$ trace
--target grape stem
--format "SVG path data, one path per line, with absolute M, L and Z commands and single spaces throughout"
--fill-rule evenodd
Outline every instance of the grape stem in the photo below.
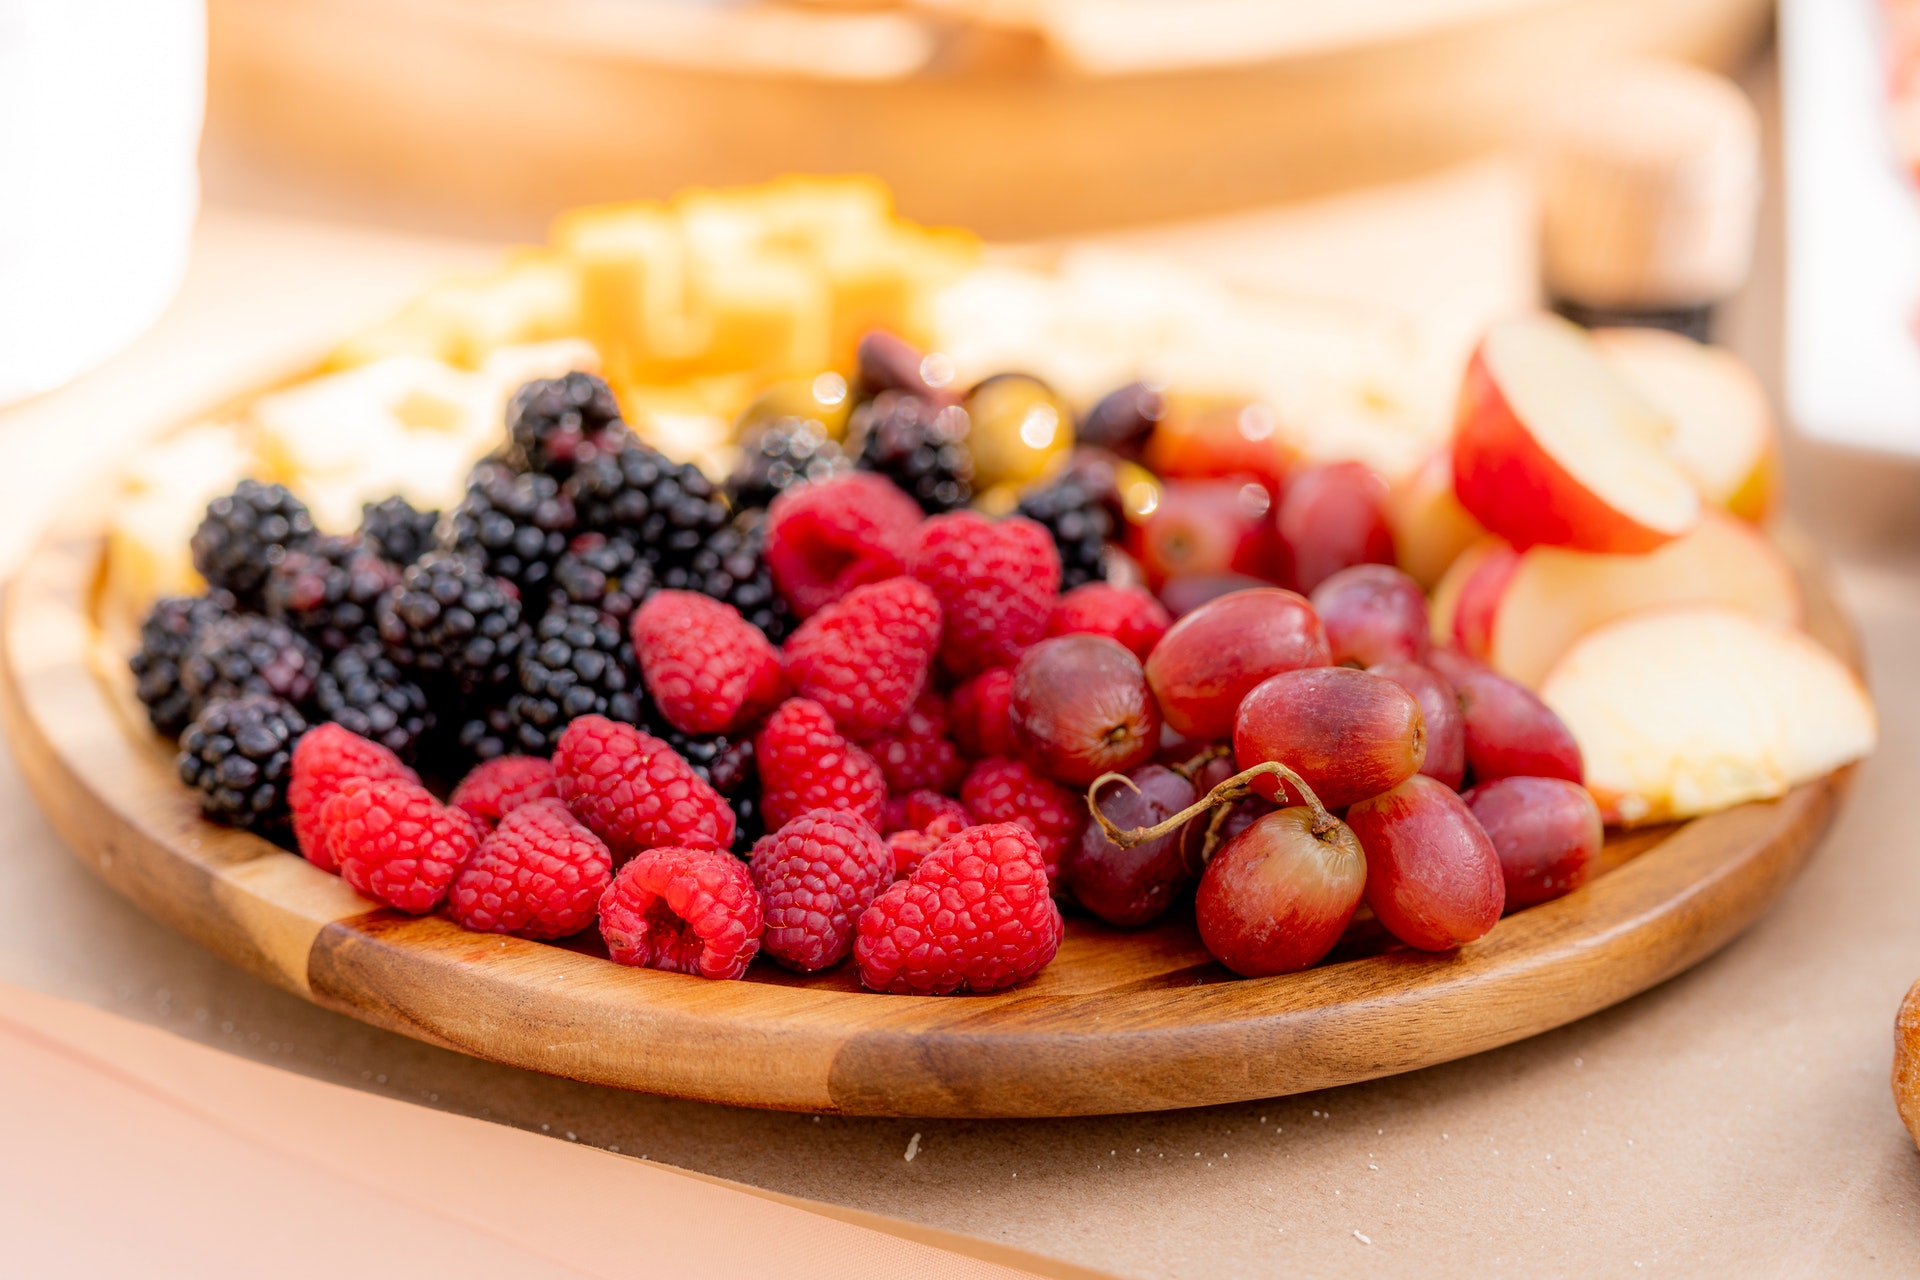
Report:
M 1225 758 L 1231 754 L 1231 747 L 1223 742 L 1213 744 L 1204 751 L 1183 763 L 1173 766 L 1171 771 L 1190 782 L 1209 764 L 1216 760 Z
M 1152 826 L 1130 829 L 1121 829 L 1101 811 L 1097 799 L 1098 791 L 1109 782 L 1119 782 L 1139 794 L 1140 788 L 1124 773 L 1108 772 L 1095 779 L 1088 789 L 1087 803 L 1092 816 L 1110 841 L 1122 849 L 1129 849 L 1173 833 L 1190 820 L 1212 810 L 1219 810 L 1209 828 L 1208 843 L 1217 835 L 1226 807 L 1252 794 L 1250 781 L 1261 776 L 1279 776 L 1301 796 L 1313 815 L 1312 832 L 1316 837 L 1327 835 L 1339 822 L 1324 806 L 1299 774 L 1279 762 L 1267 761 L 1256 765 L 1223 781 L 1192 805 Z

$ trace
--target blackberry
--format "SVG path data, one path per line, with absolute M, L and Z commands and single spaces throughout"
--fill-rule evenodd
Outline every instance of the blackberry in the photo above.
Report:
M 595 533 L 579 535 L 555 564 L 548 591 L 548 608 L 570 605 L 591 605 L 613 616 L 624 626 L 635 610 L 656 587 L 652 567 L 629 541 Z
M 268 573 L 263 592 L 266 614 L 295 628 L 327 653 L 336 652 L 374 636 L 377 602 L 400 581 L 400 569 L 371 550 L 357 537 L 321 536 L 304 548 L 287 548 Z
M 433 547 L 435 527 L 440 514 L 437 510 L 419 511 L 403 497 L 395 495 L 376 503 L 363 504 L 359 535 L 368 547 L 385 559 L 402 568 L 414 562 Z
M 1107 505 L 1106 495 L 1082 476 L 1070 473 L 1046 486 L 1026 493 L 1018 503 L 1018 513 L 1044 525 L 1053 538 L 1061 559 L 1063 591 L 1105 578 L 1105 547 L 1114 529 L 1113 517 Z
M 660 571 L 660 584 L 668 588 L 695 591 L 730 604 L 777 645 L 782 642 L 795 623 L 788 603 L 775 587 L 763 555 L 764 512 L 748 511 L 735 522 L 713 531 L 683 563 L 669 565 Z
M 561 492 L 559 482 L 547 475 L 518 473 L 500 462 L 484 461 L 472 470 L 464 498 L 447 517 L 441 540 L 450 550 L 476 558 L 488 573 L 516 584 L 525 602 L 542 602 L 554 562 L 565 552 L 575 524 L 573 503 Z
M 566 491 L 575 504 L 579 529 L 631 540 L 642 557 L 658 565 L 686 559 L 731 518 L 727 503 L 695 465 L 674 463 L 658 451 L 640 442 L 630 442 L 611 453 L 598 455 L 582 463 L 567 483 Z
M 176 763 L 180 780 L 199 790 L 201 811 L 216 821 L 269 833 L 279 832 L 287 818 L 285 787 L 291 771 L 292 747 L 308 726 L 298 709 L 282 699 L 266 695 L 216 699 L 208 703 L 182 733 Z
M 503 689 L 491 689 L 477 695 L 464 697 L 450 691 L 443 697 L 434 699 L 436 707 L 440 708 L 435 727 L 422 751 L 429 751 L 438 767 L 449 777 L 458 778 L 474 765 L 510 753 L 513 733 Z
M 256 615 L 243 614 L 212 620 L 198 630 L 180 667 L 180 682 L 196 712 L 211 701 L 258 694 L 270 695 L 295 705 L 304 704 L 311 695 L 322 665 L 320 655 L 312 644 L 284 623 Z
M 415 757 L 421 739 L 434 721 L 426 692 L 394 664 L 376 640 L 345 647 L 331 657 L 315 684 L 314 703 L 321 716 L 363 737 L 377 741 L 408 761 Z
M 970 422 L 963 407 L 939 404 L 902 391 L 888 389 L 857 409 L 849 425 L 854 438 L 861 441 L 857 466 L 887 476 L 931 515 L 966 507 L 973 497 L 973 458 L 967 443 Z
M 518 688 L 507 704 L 512 750 L 549 756 L 566 725 L 580 715 L 599 714 L 631 724 L 640 721 L 644 695 L 639 673 L 623 626 L 608 614 L 587 605 L 570 605 L 548 612 L 535 627 L 531 639 L 520 655 L 517 668 Z
M 686 734 L 657 717 L 647 730 L 669 744 L 696 772 L 727 800 L 736 817 L 735 853 L 745 854 L 765 831 L 759 808 L 759 782 L 751 734 L 698 736 Z
M 518 469 L 563 478 L 588 457 L 614 449 L 626 433 L 617 401 L 606 382 L 593 374 L 574 372 L 558 378 L 533 381 L 519 387 L 507 406 L 508 462 Z
M 400 665 L 428 675 L 443 675 L 464 692 L 505 683 L 510 677 L 525 635 L 519 599 L 511 585 L 489 575 L 476 559 L 438 550 L 428 554 L 406 570 L 401 583 L 382 600 L 378 613 L 379 633 L 392 658 Z
M 303 547 L 315 538 L 315 526 L 307 508 L 284 487 L 245 479 L 229 494 L 213 499 L 190 541 L 193 566 L 211 586 L 231 592 L 242 605 L 256 605 L 271 564 L 286 547 Z
M 181 684 L 181 668 L 199 631 L 209 623 L 229 617 L 235 605 L 231 595 L 217 589 L 199 597 L 168 597 L 156 601 L 141 624 L 140 646 L 128 663 L 136 682 L 135 689 L 155 730 L 169 737 L 176 736 L 193 716 L 194 700 Z
M 782 491 L 797 484 L 822 481 L 848 469 L 849 463 L 837 443 L 828 438 L 822 425 L 813 419 L 792 416 L 774 419 L 754 433 L 743 445 L 742 457 L 726 483 L 726 492 L 735 509 L 766 507 Z

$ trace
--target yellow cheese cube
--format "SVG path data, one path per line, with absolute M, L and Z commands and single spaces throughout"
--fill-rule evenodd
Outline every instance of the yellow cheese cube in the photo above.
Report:
M 700 351 L 700 342 L 687 317 L 688 297 L 685 238 L 680 220 L 663 205 L 647 203 L 586 208 L 562 215 L 552 231 L 553 244 L 572 261 L 578 279 L 580 333 L 598 347 L 610 376 L 638 379 L 666 371 Z

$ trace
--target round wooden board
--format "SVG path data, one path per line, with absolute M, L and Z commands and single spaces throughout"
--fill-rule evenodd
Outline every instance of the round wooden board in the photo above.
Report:
M 1748 926 L 1793 879 L 1827 824 L 1847 779 L 1844 771 L 1781 797 L 1676 826 L 1612 836 L 1604 874 L 1577 893 L 1503 920 L 1486 938 L 1452 955 L 1423 954 L 1352 936 L 1328 963 L 1295 976 L 1237 980 L 1206 955 L 1188 917 L 1139 932 L 1111 930 L 1074 915 L 1057 960 L 1030 984 L 992 996 L 918 999 L 863 993 L 846 970 L 805 980 L 759 962 L 743 982 L 719 982 L 613 965 L 583 940 L 572 948 L 467 932 L 441 917 L 412 918 L 372 905 L 340 881 L 258 837 L 206 823 L 173 773 L 171 747 L 145 726 L 120 652 L 104 640 L 99 615 L 104 542 L 99 510 L 77 512 L 42 541 L 8 590 L 0 640 L 0 715 L 28 781 L 62 837 L 105 880 L 152 915 L 238 965 L 319 1004 L 409 1036 L 501 1062 L 597 1083 L 733 1104 L 822 1112 L 978 1117 L 1092 1114 L 1186 1107 L 1281 1095 L 1403 1072 L 1493 1048 L 1575 1020 L 1645 990 L 1705 958 Z M 1804 574 L 1811 630 L 1853 662 L 1855 641 L 1815 574 Z

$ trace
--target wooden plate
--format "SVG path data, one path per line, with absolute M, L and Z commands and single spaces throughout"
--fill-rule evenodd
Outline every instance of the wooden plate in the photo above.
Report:
M 598 1083 L 727 1103 L 821 1112 L 964 1116 L 1040 1116 L 1168 1109 L 1280 1095 L 1379 1077 L 1461 1057 L 1556 1027 L 1641 992 L 1708 956 L 1752 922 L 1791 881 L 1825 827 L 1847 780 L 1844 771 L 1776 800 L 1610 840 L 1606 873 L 1578 892 L 1504 920 L 1488 937 L 1454 955 L 1431 955 L 1350 939 L 1332 962 L 1299 975 L 1235 980 L 1201 948 L 1189 918 L 1130 934 L 1072 918 L 1058 959 L 1031 984 L 995 996 L 916 999 L 863 993 L 845 971 L 805 980 L 760 963 L 746 981 L 724 983 L 612 965 L 583 942 L 576 949 L 468 932 L 439 917 L 412 918 L 372 906 L 336 878 L 257 837 L 205 823 L 173 772 L 171 747 L 147 729 L 119 651 L 104 641 L 100 617 L 103 528 L 98 509 L 78 511 L 41 542 L 9 589 L 0 634 L 0 714 L 27 779 L 62 837 L 101 877 L 152 915 L 240 966 L 317 1003 L 394 1031 L 501 1062 Z M 1854 638 L 1815 574 L 1804 574 L 1813 633 L 1853 661 Z

